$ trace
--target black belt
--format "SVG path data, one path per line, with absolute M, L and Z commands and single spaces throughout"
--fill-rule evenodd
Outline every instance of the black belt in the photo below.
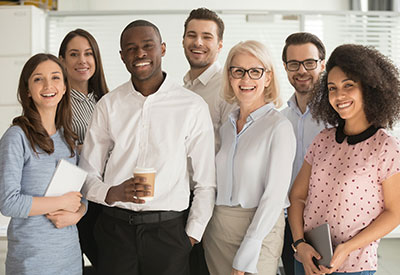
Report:
M 151 211 L 137 212 L 119 208 L 117 207 L 103 207 L 103 212 L 108 215 L 127 222 L 131 225 L 137 225 L 141 224 L 156 223 L 171 220 L 180 217 L 184 214 L 183 212 L 171 211 Z

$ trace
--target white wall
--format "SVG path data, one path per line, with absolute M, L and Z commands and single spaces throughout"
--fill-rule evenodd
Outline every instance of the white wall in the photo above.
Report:
M 279 1 L 273 0 L 254 0 L 250 1 L 240 0 L 145 0 L 94 0 L 58 0 L 58 7 L 59 11 L 69 11 L 74 10 L 79 11 L 83 11 L 130 10 L 189 10 L 200 7 L 206 7 L 215 10 L 257 10 L 261 9 L 266 10 L 308 10 L 331 11 L 349 10 L 350 0 L 283 0 Z

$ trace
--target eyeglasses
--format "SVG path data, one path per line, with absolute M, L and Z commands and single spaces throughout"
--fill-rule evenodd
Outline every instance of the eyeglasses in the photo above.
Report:
M 247 73 L 250 78 L 251 79 L 256 80 L 260 79 L 263 75 L 265 71 L 265 69 L 263 68 L 253 68 L 247 69 L 247 70 L 241 67 L 231 66 L 229 69 L 231 76 L 236 79 L 240 79 L 244 77 L 246 73 Z
M 300 65 L 304 65 L 302 66 L 307 70 L 313 70 L 317 68 L 317 65 L 319 61 L 321 61 L 320 59 L 316 60 L 312 59 L 307 59 L 303 61 L 290 61 L 286 62 L 286 66 L 287 70 L 292 72 L 294 71 L 298 71 L 300 67 Z

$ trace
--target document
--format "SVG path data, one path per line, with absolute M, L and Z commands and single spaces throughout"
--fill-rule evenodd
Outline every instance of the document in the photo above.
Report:
M 80 191 L 85 181 L 87 174 L 87 172 L 75 165 L 67 161 L 68 160 L 61 159 L 58 163 L 54 174 L 49 185 L 45 194 L 46 197 L 51 196 L 60 196 L 72 191 Z

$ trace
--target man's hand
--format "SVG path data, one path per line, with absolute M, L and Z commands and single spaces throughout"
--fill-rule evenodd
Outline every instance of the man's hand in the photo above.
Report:
M 106 196 L 105 202 L 110 205 L 118 201 L 123 202 L 131 202 L 139 204 L 145 203 L 145 200 L 139 198 L 147 196 L 151 194 L 150 190 L 151 186 L 146 184 L 146 178 L 142 177 L 133 177 L 126 180 L 119 185 L 111 187 L 108 192 Z
M 197 240 L 189 236 L 189 239 L 191 243 L 192 247 L 197 243 Z

